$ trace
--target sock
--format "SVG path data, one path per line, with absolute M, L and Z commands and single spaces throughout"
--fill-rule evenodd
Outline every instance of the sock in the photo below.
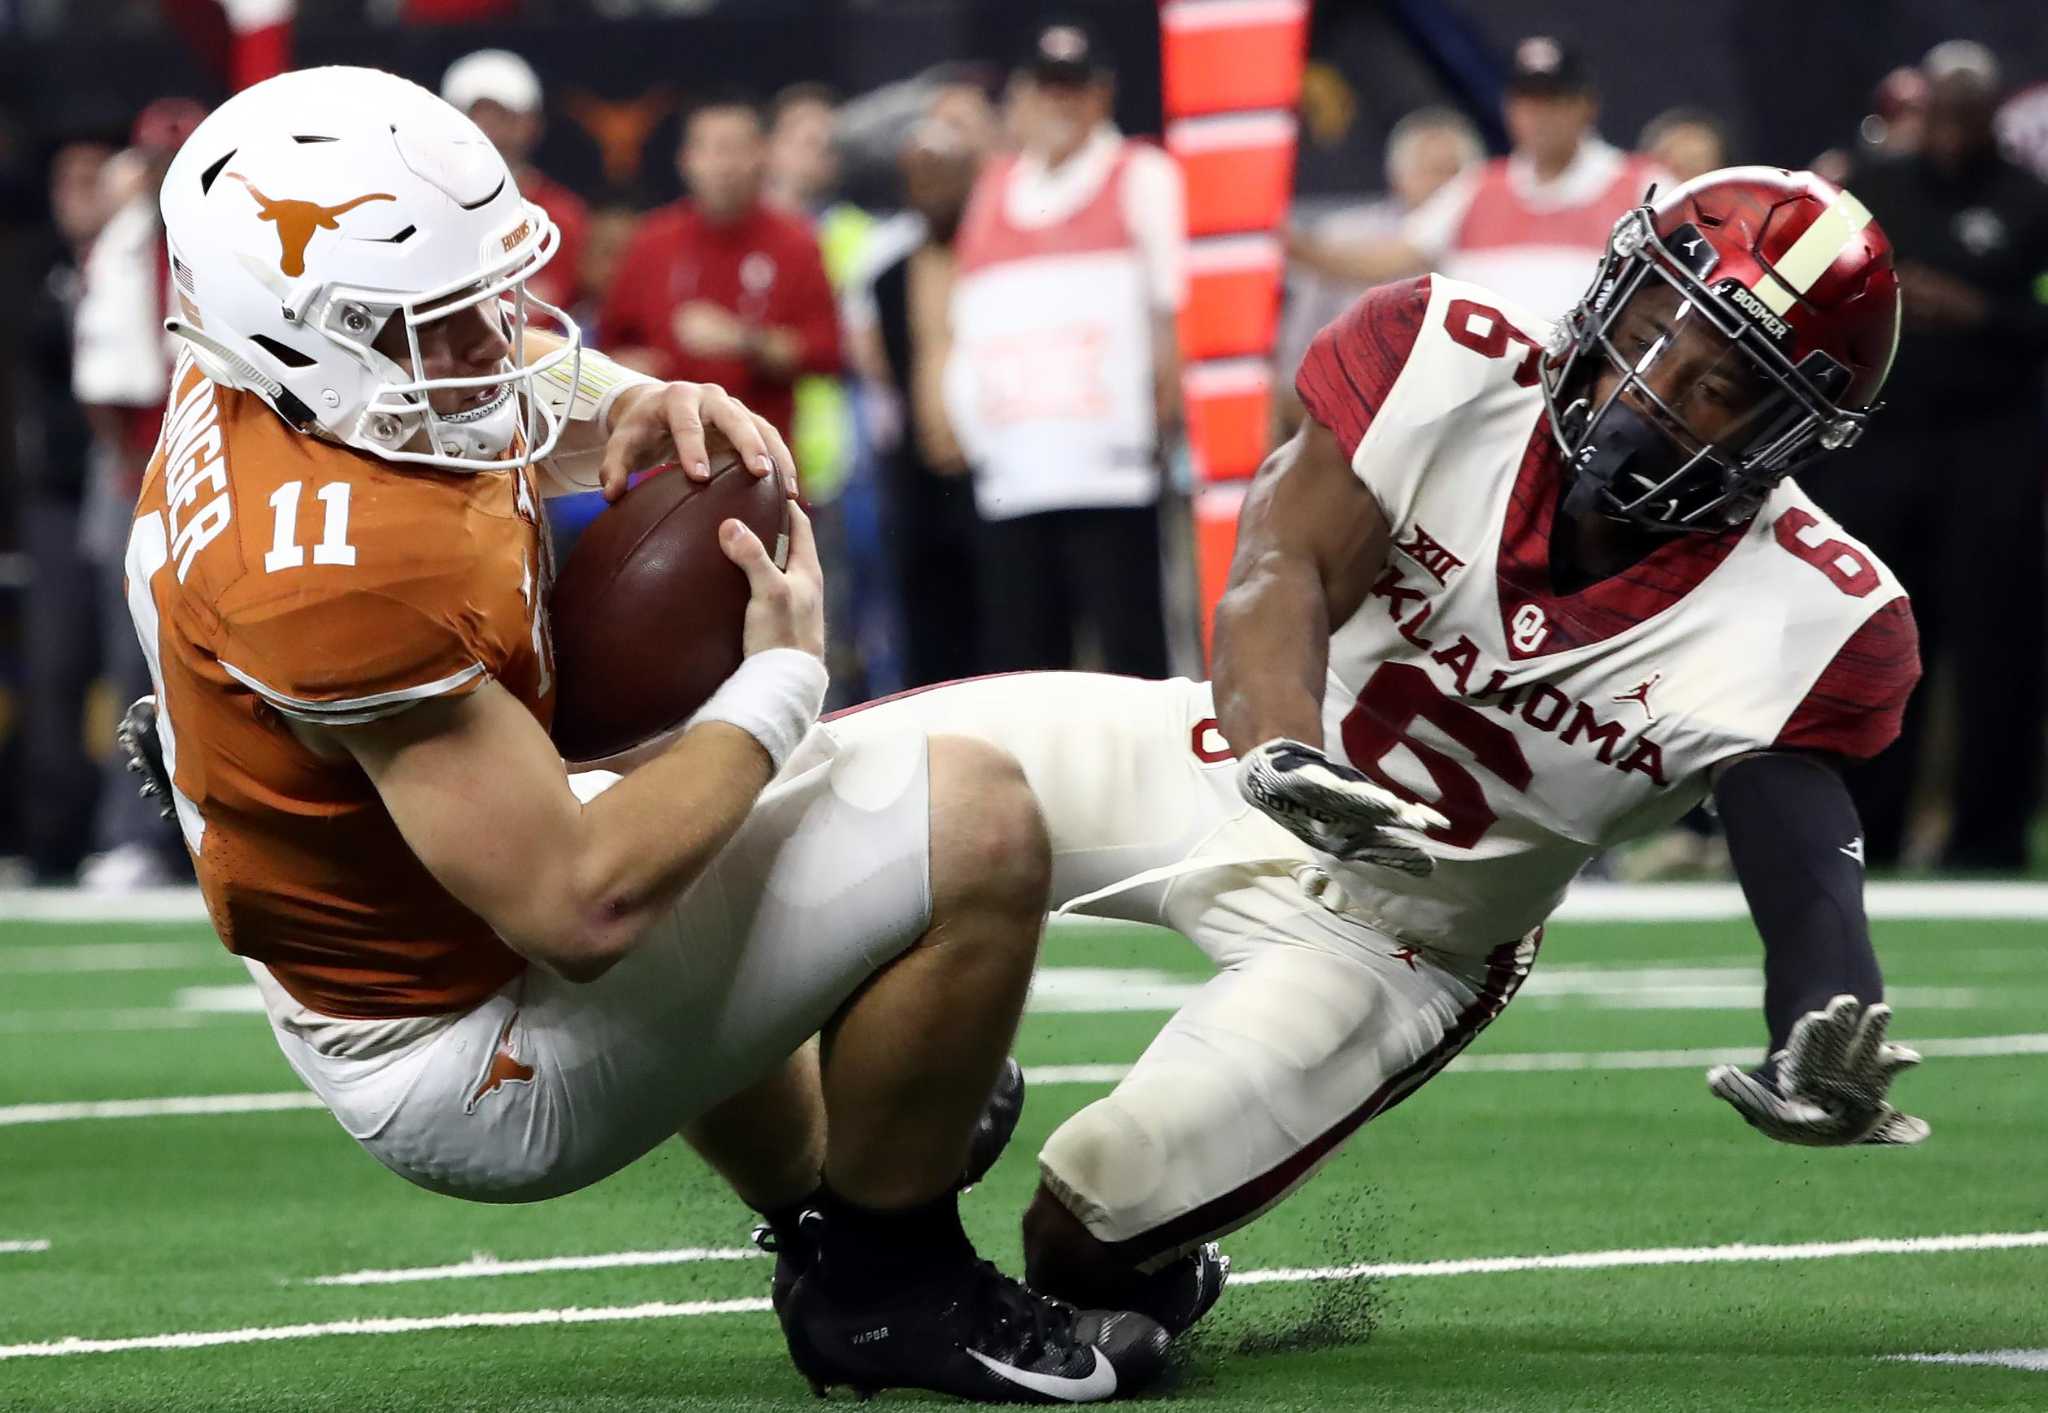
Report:
M 960 1222 L 957 1193 L 949 1192 L 918 1207 L 881 1211 L 848 1202 L 828 1187 L 821 1188 L 817 1206 L 823 1217 L 818 1243 L 821 1274 L 832 1289 L 850 1296 L 870 1296 L 885 1293 L 973 1260 L 975 1252 Z

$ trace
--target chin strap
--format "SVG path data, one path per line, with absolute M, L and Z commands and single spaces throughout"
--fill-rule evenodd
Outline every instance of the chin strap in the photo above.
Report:
M 164 329 L 190 345 L 202 370 L 213 380 L 237 388 L 257 392 L 300 432 L 312 430 L 316 419 L 302 400 L 247 359 L 193 324 L 174 316 L 164 320 Z

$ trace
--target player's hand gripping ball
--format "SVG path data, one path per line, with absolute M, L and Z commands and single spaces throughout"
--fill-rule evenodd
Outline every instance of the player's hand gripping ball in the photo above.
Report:
M 739 519 L 770 549 L 779 567 L 786 559 L 790 504 L 778 476 L 756 477 L 730 451 L 713 462 L 710 480 L 701 483 L 673 471 L 646 478 L 589 524 L 559 572 L 551 600 L 558 686 L 553 732 L 557 748 L 572 767 L 601 762 L 682 725 L 740 665 L 750 589 L 746 575 L 719 546 L 718 529 L 726 519 Z

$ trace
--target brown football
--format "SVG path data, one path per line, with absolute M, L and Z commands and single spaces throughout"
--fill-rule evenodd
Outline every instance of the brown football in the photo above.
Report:
M 682 724 L 742 662 L 744 613 L 750 597 L 746 576 L 717 545 L 717 528 L 730 517 L 749 525 L 781 563 L 787 551 L 788 502 L 776 477 L 756 478 L 729 452 L 713 462 L 711 480 L 699 483 L 674 470 L 645 478 L 590 523 L 561 567 L 550 599 L 558 682 L 553 735 L 564 760 L 574 765 L 601 761 Z

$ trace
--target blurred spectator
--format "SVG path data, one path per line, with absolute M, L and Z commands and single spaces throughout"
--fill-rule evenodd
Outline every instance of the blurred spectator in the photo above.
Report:
M 891 533 L 890 548 L 901 611 L 904 686 L 919 686 L 972 675 L 980 667 L 975 585 L 976 518 L 970 480 L 943 406 L 945 331 L 954 274 L 953 243 L 984 152 L 957 122 L 934 115 L 912 131 L 900 159 L 905 195 L 916 222 L 916 243 L 886 251 L 878 269 L 864 282 L 864 297 L 848 302 L 848 328 L 857 363 L 890 394 L 896 414 L 876 437 Z M 988 140 L 993 128 L 984 126 L 975 135 Z
M 777 94 L 772 107 L 763 195 L 768 204 L 791 214 L 815 218 L 835 192 L 839 167 L 833 141 L 835 102 L 831 90 L 823 84 L 805 83 L 790 86 Z
M 1307 227 L 1312 239 L 1324 244 L 1349 245 L 1398 238 L 1405 219 L 1459 173 L 1483 159 L 1484 147 L 1475 124 L 1453 108 L 1434 106 L 1415 110 L 1398 121 L 1390 131 L 1385 149 L 1386 196 L 1325 213 Z M 1291 435 L 1303 413 L 1291 376 L 1316 333 L 1340 314 L 1367 287 L 1357 282 L 1328 277 L 1304 266 L 1289 270 L 1285 310 L 1276 340 L 1274 367 L 1284 375 L 1276 381 L 1276 408 L 1281 436 Z
M 1907 329 L 1886 392 L 1887 409 L 1849 456 L 1812 481 L 1815 494 L 1894 569 L 1913 597 L 1929 678 L 1945 674 L 1952 685 L 1959 729 L 1944 866 L 2007 870 L 2024 865 L 2043 763 L 2042 702 L 2044 634 L 2042 370 L 2048 358 L 2048 314 L 2036 283 L 2048 268 L 2048 186 L 1998 154 L 1991 124 L 2001 89 L 1995 62 L 1982 46 L 1951 43 L 1929 53 L 1925 133 L 1916 153 L 1866 162 L 1857 170 L 1855 193 L 1881 220 L 1897 251 Z M 1909 705 L 1900 742 L 1850 777 L 1863 817 L 1872 865 L 1899 860 L 1933 692 L 1921 690 Z
M 1012 72 L 1004 85 L 998 117 L 999 150 L 1011 152 L 1021 151 L 1029 144 L 1034 118 L 1034 107 L 1037 90 L 1030 70 L 1021 68 Z
M 1667 170 L 1674 181 L 1682 183 L 1729 164 L 1729 142 L 1719 119 L 1702 109 L 1676 106 L 1657 115 L 1646 124 L 1636 144 L 1643 156 Z
M 18 539 L 31 563 L 31 590 L 23 599 L 25 796 L 37 803 L 22 818 L 31 865 L 39 881 L 69 881 L 91 841 L 96 780 L 81 729 L 98 646 L 94 609 L 98 588 L 80 545 L 80 514 L 91 447 L 91 433 L 72 391 L 72 326 L 85 254 L 108 215 L 103 175 L 112 147 L 92 140 L 61 145 L 50 162 L 48 190 L 52 230 L 46 246 L 30 257 L 43 273 L 26 311 L 23 344 L 25 381 L 15 430 L 22 455 Z
M 977 179 L 955 246 L 957 273 L 950 305 L 951 352 L 946 367 L 946 408 L 971 466 L 983 531 L 979 560 L 983 625 L 992 670 L 1073 666 L 1077 620 L 1090 626 L 1107 669 L 1151 678 L 1167 674 L 1161 564 L 1161 448 L 1178 422 L 1180 377 L 1175 319 L 1186 281 L 1184 200 L 1178 167 L 1158 148 L 1125 139 L 1110 122 L 1114 77 L 1091 36 L 1077 24 L 1054 24 L 1040 32 L 1027 66 L 1022 153 L 992 160 Z
M 613 286 L 617 273 L 641 216 L 639 211 L 627 205 L 604 205 L 591 212 L 578 270 L 579 285 L 593 305 Z M 588 322 L 579 317 L 579 322 L 590 328 L 595 326 L 597 316 L 594 308 Z
M 1858 163 L 1879 156 L 1905 156 L 1917 150 L 1924 130 L 1928 91 L 1927 77 L 1918 67 L 1907 66 L 1892 70 L 1874 89 L 1872 110 L 1860 122 L 1854 150 L 1831 149 L 1814 158 L 1812 169 L 1837 184 L 1848 184 Z
M 760 200 L 766 149 L 760 115 L 752 104 L 735 96 L 706 101 L 687 117 L 677 163 L 689 196 L 641 219 L 602 307 L 598 345 L 611 355 L 658 377 L 717 382 L 790 435 L 793 383 L 802 372 L 836 372 L 840 359 L 836 306 L 815 239 L 804 221 L 770 209 Z
M 169 307 L 170 271 L 156 196 L 171 157 L 204 116 L 204 109 L 188 99 L 166 98 L 150 103 L 135 120 L 130 148 L 107 161 L 101 175 L 110 213 L 86 256 L 74 330 L 72 385 L 93 429 L 93 452 L 81 517 L 81 545 L 98 574 L 102 682 L 115 693 L 117 710 L 149 690 L 148 671 L 125 600 L 123 564 L 133 509 L 165 410 L 173 354 L 162 324 Z M 95 842 L 100 851 L 81 866 L 82 886 L 119 890 L 170 881 L 172 856 L 183 859 L 182 841 L 135 790 L 122 753 L 108 739 L 97 804 Z
M 931 120 L 950 127 L 962 143 L 972 152 L 984 155 L 994 152 L 1003 141 L 1001 117 L 990 101 L 988 92 L 981 83 L 966 77 L 943 84 L 933 95 L 928 112 Z
M 1405 222 L 1400 239 L 1354 245 L 1323 242 L 1296 232 L 1290 239 L 1290 253 L 1297 262 L 1325 276 L 1371 284 L 1431 269 L 1482 285 L 1548 319 L 1555 319 L 1584 293 L 1615 219 L 1642 199 L 1651 183 L 1669 184 L 1669 173 L 1643 157 L 1623 152 L 1603 141 L 1595 130 L 1599 104 L 1592 79 L 1578 53 L 1546 35 L 1521 40 L 1514 52 L 1502 111 L 1513 147 L 1509 157 L 1494 159 L 1450 182 Z
M 560 243 L 552 260 L 528 285 L 539 298 L 564 310 L 573 310 L 587 287 L 582 284 L 583 255 L 590 218 L 584 200 L 534 167 L 531 157 L 544 130 L 543 92 L 537 74 L 521 56 L 502 48 L 472 51 L 449 67 L 442 81 L 441 97 L 471 118 L 504 158 L 522 195 L 544 209 L 560 231 Z

